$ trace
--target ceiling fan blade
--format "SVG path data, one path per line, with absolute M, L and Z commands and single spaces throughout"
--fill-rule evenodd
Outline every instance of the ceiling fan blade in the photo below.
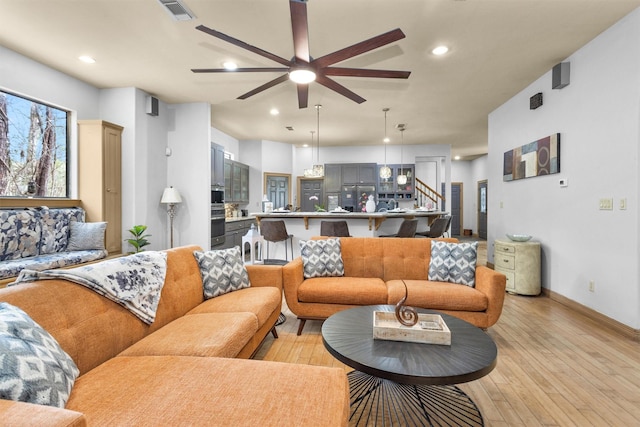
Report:
M 359 104 L 365 102 L 366 100 L 353 92 L 342 85 L 327 77 L 323 75 L 317 75 L 316 82 L 344 96 L 350 99 Z
M 310 60 L 308 26 L 306 1 L 294 0 L 290 0 L 290 9 L 295 57 L 305 62 L 310 62 Z
M 359 55 L 369 51 L 383 46 L 401 39 L 405 38 L 405 34 L 398 28 L 366 40 L 316 59 L 312 62 L 320 68 L 325 67 Z
M 335 67 L 328 67 L 323 69 L 323 75 L 336 76 L 361 77 L 384 78 L 392 78 L 407 79 L 412 72 L 406 71 L 381 70 Z
M 288 60 L 249 44 L 220 32 L 209 28 L 203 25 L 200 25 L 195 28 L 224 41 L 252 52 L 276 62 L 286 66 L 292 66 L 291 61 Z
M 308 104 L 309 85 L 307 84 L 297 84 L 297 91 L 298 95 L 299 109 L 307 108 Z
M 220 69 L 191 69 L 192 72 L 197 73 L 222 73 L 251 72 L 288 72 L 290 68 L 276 68 L 273 67 L 269 68 L 239 68 L 231 70 L 225 69 L 224 68 Z
M 289 80 L 288 74 L 285 74 L 252 90 L 238 97 L 237 99 L 246 99 L 276 85 Z

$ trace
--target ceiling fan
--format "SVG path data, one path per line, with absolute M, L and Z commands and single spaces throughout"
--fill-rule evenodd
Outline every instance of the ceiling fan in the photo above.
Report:
M 307 108 L 309 84 L 314 81 L 360 104 L 367 100 L 327 76 L 338 76 L 380 78 L 393 78 L 408 79 L 410 71 L 377 70 L 356 68 L 332 67 L 332 65 L 394 42 L 405 37 L 404 33 L 398 28 L 315 59 L 310 56 L 306 0 L 289 0 L 295 56 L 289 60 L 281 57 L 202 25 L 197 26 L 196 29 L 227 42 L 279 63 L 284 67 L 248 68 L 224 69 L 191 69 L 195 73 L 252 72 L 284 72 L 287 73 L 258 87 L 238 97 L 238 99 L 246 99 L 289 79 L 297 83 L 297 88 L 299 108 Z

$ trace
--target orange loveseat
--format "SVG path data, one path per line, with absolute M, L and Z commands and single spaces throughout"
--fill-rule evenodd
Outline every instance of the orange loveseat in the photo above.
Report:
M 268 426 L 346 426 L 349 407 L 349 387 L 344 369 L 242 359 L 250 358 L 268 333 L 273 330 L 281 310 L 282 296 L 282 266 L 246 266 L 252 286 L 203 301 L 203 285 L 198 264 L 193 255 L 196 245 L 167 250 L 167 271 L 155 320 L 150 326 L 121 306 L 80 285 L 63 280 L 42 280 L 0 289 L 0 300 L 21 308 L 37 323 L 49 332 L 76 364 L 80 372 L 64 409 L 48 406 L 0 399 L 0 424 L 16 426 L 106 426 L 165 425 Z
M 427 280 L 431 255 L 431 238 L 393 238 L 348 237 L 340 238 L 342 259 L 344 264 L 344 277 L 318 277 L 305 279 L 302 258 L 298 257 L 283 267 L 283 280 L 285 297 L 288 307 L 300 320 L 298 335 L 302 332 L 306 320 L 322 320 L 341 310 L 363 305 L 396 304 L 405 294 L 404 282 L 408 290 L 408 297 L 405 304 L 414 307 L 438 310 L 469 322 L 481 328 L 488 328 L 497 322 L 503 307 L 506 283 L 505 275 L 483 266 L 477 266 L 475 273 L 475 287 Z M 455 243 L 458 239 L 446 238 L 437 240 Z

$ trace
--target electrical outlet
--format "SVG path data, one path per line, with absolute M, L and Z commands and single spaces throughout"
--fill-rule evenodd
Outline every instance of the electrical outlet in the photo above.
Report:
M 589 292 L 595 292 L 595 282 L 593 281 L 589 281 Z
M 602 210 L 613 210 L 613 199 L 611 198 L 604 198 L 599 200 L 599 209 Z

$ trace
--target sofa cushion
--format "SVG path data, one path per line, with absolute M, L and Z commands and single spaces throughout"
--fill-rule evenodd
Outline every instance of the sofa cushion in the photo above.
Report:
M 308 303 L 322 303 L 355 305 L 364 305 L 387 304 L 387 287 L 382 279 L 370 278 L 344 277 L 333 277 L 331 278 L 319 278 L 307 279 L 302 282 L 298 289 L 298 301 Z
M 203 252 L 199 251 L 194 251 L 194 255 L 198 263 L 202 277 L 204 297 L 206 299 L 213 298 L 230 292 L 249 287 L 250 283 L 247 271 L 244 265 L 239 247 L 234 247 L 229 249 L 217 250 Z
M 187 313 L 189 314 L 210 313 L 232 313 L 247 312 L 252 313 L 258 318 L 258 328 L 262 327 L 267 321 L 274 311 L 281 311 L 282 293 L 280 289 L 276 287 L 263 286 L 265 287 L 251 287 L 243 289 L 213 298 L 205 301 Z
M 334 239 L 300 241 L 301 254 L 303 263 L 304 278 L 325 277 L 335 277 L 344 276 L 344 265 L 341 253 L 341 249 L 340 238 Z
M 33 209 L 17 210 L 19 209 L 4 209 L 0 211 L 0 261 L 29 257 L 38 255 L 41 235 L 41 227 L 38 218 L 38 212 Z
M 66 251 L 70 232 L 70 222 L 75 221 L 83 223 L 85 220 L 85 211 L 81 208 L 49 208 L 45 206 L 39 209 L 40 221 L 42 229 L 41 234 L 41 238 L 39 251 L 40 255 Z M 99 249 L 104 249 L 104 245 L 103 247 Z
M 488 300 L 485 294 L 474 288 L 467 286 L 448 283 L 423 280 L 404 280 L 404 282 L 407 286 L 407 298 L 405 305 L 417 307 L 425 307 L 430 309 L 439 310 L 483 312 L 488 308 Z M 388 294 L 388 304 L 396 304 L 405 294 L 405 289 L 402 280 L 392 280 L 387 282 Z
M 23 310 L 8 303 L 0 303 L 0 398 L 57 407 L 64 408 L 79 371 L 74 362 L 49 333 L 31 319 Z
M 473 287 L 475 284 L 475 272 L 477 260 L 477 242 L 461 243 L 452 243 L 437 241 L 432 241 L 431 248 L 431 257 L 429 267 L 428 279 L 434 281 L 441 281 L 467 285 Z
M 258 321 L 255 315 L 251 313 L 246 312 L 242 313 L 210 313 L 186 315 L 173 321 L 139 341 L 121 353 L 120 356 L 164 356 L 162 355 L 213 357 L 235 357 L 250 340 L 258 330 Z
M 105 232 L 107 224 L 106 222 L 98 222 L 88 223 L 75 221 L 71 221 L 69 228 L 70 232 L 67 247 L 67 251 L 89 250 L 105 250 Z
M 243 426 L 249 423 L 253 426 L 300 426 L 318 427 L 347 425 L 348 411 L 348 383 L 343 369 L 297 364 L 285 364 L 276 362 L 220 358 L 173 356 L 150 357 L 115 357 L 78 379 L 66 408 L 85 414 L 88 425 L 131 426 L 137 425 L 158 426 L 175 426 L 187 424 L 197 426 Z
M 4 261 L 0 263 L 0 279 L 18 276 L 21 271 L 25 269 L 39 271 L 50 269 L 54 269 L 81 264 L 105 258 L 109 253 L 105 250 L 91 250 L 87 251 L 59 252 L 30 257 Z

